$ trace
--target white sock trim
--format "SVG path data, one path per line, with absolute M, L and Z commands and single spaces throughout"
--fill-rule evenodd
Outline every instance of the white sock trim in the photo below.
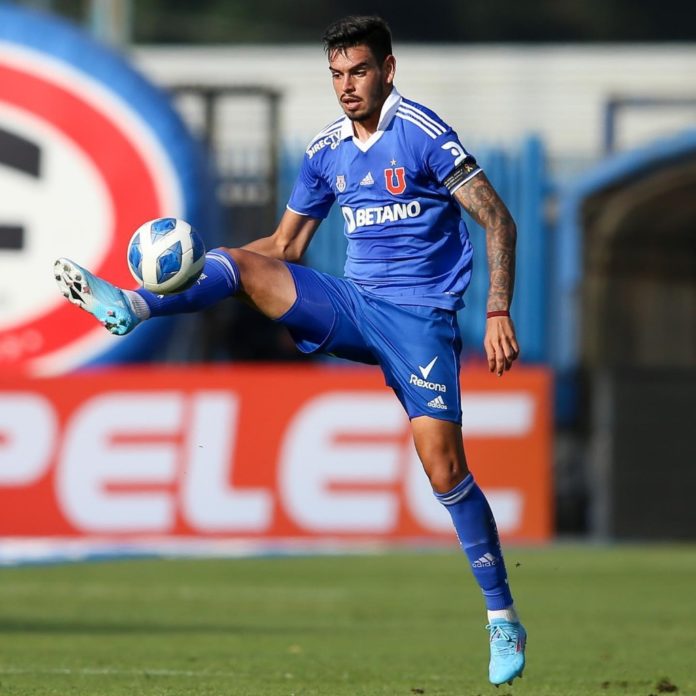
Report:
M 487 610 L 487 617 L 489 622 L 494 619 L 502 619 L 514 623 L 519 622 L 519 617 L 515 608 L 514 604 L 502 610 Z
M 129 290 L 123 290 L 123 293 L 130 305 L 133 312 L 139 320 L 144 320 L 150 318 L 151 312 L 147 302 L 137 292 Z

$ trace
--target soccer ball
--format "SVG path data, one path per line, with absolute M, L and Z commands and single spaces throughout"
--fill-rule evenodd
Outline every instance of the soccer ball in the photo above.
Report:
M 205 260 L 205 246 L 197 232 L 185 221 L 174 218 L 160 218 L 144 223 L 135 231 L 128 245 L 127 258 L 130 271 L 139 284 L 146 289 L 157 294 L 170 294 L 180 292 L 192 286 L 200 276 Z

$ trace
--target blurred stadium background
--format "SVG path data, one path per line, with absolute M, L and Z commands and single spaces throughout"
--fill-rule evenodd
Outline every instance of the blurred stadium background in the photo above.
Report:
M 101 335 L 54 291 L 50 270 L 53 259 L 65 254 L 118 282 L 127 283 L 124 248 L 131 231 L 150 216 L 185 216 L 202 230 L 209 245 L 237 245 L 273 230 L 309 138 L 338 115 L 318 39 L 326 24 L 343 13 L 380 11 L 394 29 L 400 92 L 432 107 L 455 128 L 503 195 L 519 223 L 518 274 L 514 312 L 524 357 L 500 382 L 483 372 L 481 347 L 486 284 L 482 231 L 471 225 L 479 261 L 460 321 L 464 337 L 464 433 L 472 466 L 490 494 L 506 542 L 541 545 L 570 538 L 589 542 L 696 541 L 696 450 L 692 433 L 696 412 L 696 36 L 693 7 L 681 2 L 438 3 L 437 11 L 422 13 L 395 2 L 209 2 L 39 0 L 0 4 L 0 320 L 0 563 L 137 554 L 228 555 L 451 545 L 452 536 L 415 462 L 404 418 L 375 371 L 297 355 L 284 331 L 231 300 L 204 314 L 155 324 L 120 342 Z M 344 251 L 341 215 L 334 211 L 315 237 L 307 262 L 340 276 Z

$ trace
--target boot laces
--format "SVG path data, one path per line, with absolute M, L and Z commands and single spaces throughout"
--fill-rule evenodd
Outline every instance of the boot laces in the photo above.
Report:
M 490 637 L 491 651 L 497 656 L 505 657 L 515 654 L 517 650 L 517 642 L 518 638 L 517 631 L 508 624 L 504 625 L 494 624 L 487 624 L 486 629 L 490 631 Z

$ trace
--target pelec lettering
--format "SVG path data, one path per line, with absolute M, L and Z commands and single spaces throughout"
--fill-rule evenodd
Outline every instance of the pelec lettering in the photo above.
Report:
M 190 397 L 181 392 L 169 391 L 140 391 L 136 400 L 128 392 L 105 392 L 83 403 L 73 415 L 65 431 L 62 460 L 56 475 L 56 496 L 64 515 L 73 527 L 83 533 L 173 533 L 177 512 L 199 533 L 264 532 L 271 526 L 273 515 L 272 494 L 266 489 L 234 486 L 229 480 L 235 464 L 233 453 L 238 422 L 238 398 L 232 393 L 218 390 L 198 392 Z M 177 470 L 180 461 L 187 462 L 184 471 Z M 228 423 L 228 428 L 215 427 L 220 422 Z M 171 492 L 178 488 L 179 501 Z
M 348 233 L 354 232 L 357 228 L 383 224 L 417 217 L 421 214 L 421 206 L 419 201 L 415 200 L 407 203 L 397 203 L 385 206 L 361 208 L 354 210 L 346 206 L 342 206 L 342 211 L 346 225 L 346 229 Z
M 294 377 L 290 385 L 316 381 L 316 391 L 297 402 L 290 413 L 278 417 L 272 446 L 261 456 L 268 468 L 267 476 L 258 475 L 259 441 L 254 437 L 245 444 L 240 437 L 243 405 L 251 419 L 267 417 L 267 412 L 254 410 L 255 381 L 249 380 L 245 389 L 233 384 L 200 388 L 196 372 L 181 370 L 181 383 L 197 383 L 194 389 L 163 387 L 138 374 L 138 387 L 106 386 L 94 377 L 80 398 L 66 404 L 60 396 L 73 379 L 63 377 L 41 386 L 28 382 L 0 395 L 0 501 L 24 512 L 16 517 L 0 514 L 0 534 L 83 537 L 126 534 L 131 538 L 150 539 L 153 534 L 173 538 L 187 534 L 217 539 L 219 534 L 253 534 L 265 539 L 298 536 L 377 534 L 390 538 L 404 533 L 400 519 L 404 509 L 420 534 L 450 534 L 450 517 L 430 494 L 417 454 L 406 437 L 409 423 L 397 401 L 380 387 L 366 386 L 360 392 L 320 375 Z M 492 392 L 482 387 L 463 395 L 464 435 L 471 438 L 522 440 L 532 434 L 542 406 L 526 388 Z M 531 503 L 526 490 L 514 482 L 504 486 L 504 478 L 488 493 L 501 531 L 519 534 Z M 412 375 L 411 383 L 440 392 L 446 388 Z

